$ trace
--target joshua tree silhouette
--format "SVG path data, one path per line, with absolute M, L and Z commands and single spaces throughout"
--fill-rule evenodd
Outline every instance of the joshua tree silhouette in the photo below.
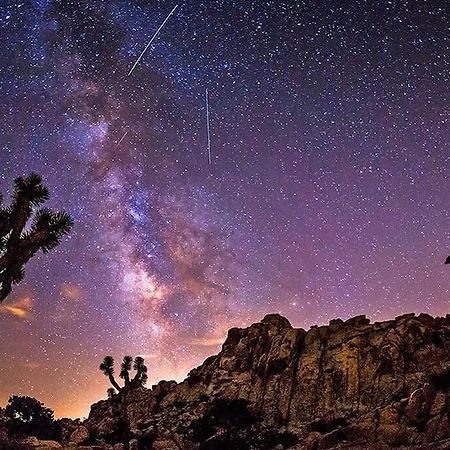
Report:
M 445 264 L 450 264 L 450 256 L 448 256 L 445 262 Z
M 119 393 L 125 389 L 131 389 L 141 387 L 147 382 L 148 377 L 147 372 L 147 368 L 144 363 L 144 358 L 138 356 L 134 359 L 130 356 L 124 356 L 121 366 L 121 370 L 119 375 L 124 381 L 124 386 L 122 387 L 118 384 L 114 377 L 114 360 L 112 356 L 106 356 L 100 366 L 100 370 L 108 377 L 110 382 L 114 389 L 109 388 L 108 391 L 108 396 L 113 397 L 113 389 L 117 390 Z M 132 367 L 136 372 L 133 378 L 129 376 Z
M 10 294 L 13 285 L 21 282 L 25 277 L 24 265 L 40 250 L 47 253 L 56 247 L 61 241 L 62 237 L 70 231 L 73 224 L 72 218 L 66 212 L 54 212 L 46 208 L 35 209 L 45 202 L 49 197 L 49 191 L 43 184 L 40 176 L 34 173 L 25 178 L 21 177 L 15 178 L 14 185 L 13 201 L 10 207 L 1 207 L 3 198 L 0 193 L 0 303 Z M 26 230 L 27 222 L 32 219 L 30 227 Z

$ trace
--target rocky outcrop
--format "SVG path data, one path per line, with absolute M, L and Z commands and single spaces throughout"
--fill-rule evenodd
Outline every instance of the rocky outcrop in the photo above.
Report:
M 333 319 L 328 326 L 313 327 L 308 331 L 293 328 L 288 320 L 278 315 L 268 315 L 261 322 L 244 329 L 231 329 L 220 353 L 207 359 L 201 366 L 193 370 L 182 383 L 162 382 L 151 389 L 126 390 L 117 398 L 96 403 L 84 425 L 89 431 L 91 443 L 130 443 L 140 449 L 274 449 L 390 448 L 402 446 L 413 449 L 450 448 L 450 317 L 436 318 L 423 314 L 417 316 L 409 314 L 390 321 L 371 324 L 364 315 L 345 321 Z
M 244 330 L 232 329 L 219 355 L 209 359 L 201 366 L 190 373 L 188 379 L 170 392 L 160 403 L 160 410 L 165 411 L 177 404 L 191 404 L 202 399 L 242 399 L 248 402 L 250 412 L 263 419 L 264 424 L 278 430 L 284 430 L 299 437 L 300 446 L 329 448 L 347 441 L 364 442 L 368 436 L 387 445 L 419 445 L 448 437 L 445 410 L 448 394 L 432 382 L 440 377 L 445 381 L 450 363 L 450 319 L 434 319 L 428 315 L 399 317 L 394 321 L 372 324 L 362 315 L 345 322 L 336 320 L 324 327 L 314 327 L 307 332 L 292 328 L 287 320 L 277 315 L 272 315 Z M 437 437 L 432 437 L 436 426 L 440 431 Z
M 79 445 L 86 443 L 89 439 L 90 437 L 89 430 L 84 426 L 80 426 L 77 428 L 71 433 L 69 442 Z

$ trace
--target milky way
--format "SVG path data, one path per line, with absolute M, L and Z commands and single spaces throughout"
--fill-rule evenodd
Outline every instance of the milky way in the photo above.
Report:
M 230 326 L 245 326 L 271 312 L 279 312 L 301 327 L 364 313 L 376 321 L 411 311 L 442 315 L 449 312 L 449 271 L 442 265 L 449 251 L 449 79 L 448 6 L 446 2 L 388 1 L 185 1 L 171 16 L 129 77 L 130 68 L 176 3 L 145 0 L 5 1 L 0 4 L 0 146 L 0 190 L 8 197 L 14 177 L 35 171 L 43 175 L 52 194 L 50 207 L 70 211 L 76 222 L 71 236 L 52 254 L 36 257 L 27 267 L 27 279 L 0 308 L 0 406 L 13 394 L 33 395 L 54 409 L 57 415 L 84 416 L 92 402 L 105 396 L 107 383 L 97 369 L 104 355 L 144 354 L 149 366 L 151 383 L 163 378 L 182 379 L 190 369 L 218 350 Z M 212 159 L 208 162 L 205 91 L 209 91 Z

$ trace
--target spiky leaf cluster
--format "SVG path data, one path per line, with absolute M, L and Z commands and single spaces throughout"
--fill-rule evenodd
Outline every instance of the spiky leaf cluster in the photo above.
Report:
M 147 368 L 144 363 L 144 358 L 137 356 L 134 361 L 133 368 L 136 372 L 136 374 L 133 380 L 139 385 L 143 385 L 147 382 L 148 378 L 147 372 Z
M 100 365 L 99 367 L 102 372 L 107 376 L 113 375 L 114 373 L 114 360 L 112 356 L 105 356 L 105 357 L 103 361 Z
M 64 212 L 54 212 L 49 209 L 40 207 L 49 197 L 49 191 L 43 184 L 40 176 L 34 173 L 27 177 L 17 177 L 14 183 L 13 203 L 8 207 L 2 207 L 2 199 L 0 195 L 0 301 L 4 300 L 10 293 L 13 285 L 21 282 L 25 276 L 24 265 L 40 250 L 47 253 L 59 245 L 62 239 L 71 229 L 73 225 L 72 217 Z
M 133 357 L 129 356 L 124 356 L 121 366 L 121 370 L 119 375 L 124 381 L 124 386 L 120 388 L 114 377 L 114 360 L 112 356 L 106 356 L 100 365 L 100 369 L 109 379 L 113 387 L 108 389 L 108 395 L 111 399 L 111 392 L 116 390 L 120 392 L 126 388 L 130 389 L 144 386 L 148 378 L 147 374 L 148 370 L 145 364 L 144 358 L 137 356 L 133 361 Z M 130 373 L 133 367 L 135 373 L 134 377 L 131 377 Z

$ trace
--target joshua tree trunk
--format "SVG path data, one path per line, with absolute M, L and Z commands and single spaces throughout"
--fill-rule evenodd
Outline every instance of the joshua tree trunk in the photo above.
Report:
M 130 380 L 128 372 L 127 371 L 124 375 L 124 382 L 126 387 L 130 385 Z
M 107 377 L 109 377 L 109 380 L 112 386 L 119 392 L 121 391 L 121 387 L 119 385 L 116 381 L 113 375 L 111 374 Z

